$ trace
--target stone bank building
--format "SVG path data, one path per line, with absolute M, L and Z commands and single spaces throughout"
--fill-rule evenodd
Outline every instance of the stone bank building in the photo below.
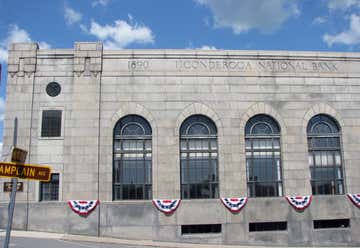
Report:
M 135 50 L 104 50 L 101 43 L 78 42 L 73 49 L 40 50 L 36 43 L 16 43 L 11 45 L 9 55 L 3 154 L 9 153 L 13 142 L 14 118 L 18 120 L 18 146 L 29 151 L 27 163 L 50 165 L 53 169 L 50 183 L 21 180 L 24 184 L 23 192 L 18 192 L 13 227 L 17 229 L 137 239 L 202 243 L 306 246 L 319 245 L 360 246 L 360 210 L 347 199 L 346 193 L 360 193 L 360 53 L 269 51 Z M 86 218 L 76 215 L 66 204 L 71 199 L 100 199 L 100 205 Z M 182 199 L 180 206 L 172 215 L 167 216 L 157 210 L 151 203 L 151 199 Z M 314 195 L 311 205 L 304 211 L 295 211 L 283 197 L 288 195 Z M 237 214 L 233 214 L 222 205 L 218 198 L 249 196 L 246 206 Z M 6 227 L 9 194 L 0 189 L 0 228 Z M 1 187 L 9 179 L 1 178 Z

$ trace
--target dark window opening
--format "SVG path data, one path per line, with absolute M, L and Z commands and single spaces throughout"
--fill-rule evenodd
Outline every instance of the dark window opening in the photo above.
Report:
M 248 195 L 251 197 L 265 197 L 280 196 L 283 194 L 282 183 L 281 155 L 280 138 L 280 128 L 276 121 L 272 117 L 265 115 L 256 115 L 248 121 L 245 127 L 246 164 L 247 176 Z
M 152 130 L 150 124 L 142 117 L 135 115 L 128 115 L 119 120 L 114 129 L 113 164 L 113 200 L 133 200 L 152 199 Z
M 42 119 L 41 136 L 44 137 L 60 137 L 61 135 L 61 127 L 62 111 L 60 110 L 44 110 L 42 113 Z
M 212 233 L 221 233 L 221 224 L 206 224 L 208 225 L 202 224 L 204 225 L 182 225 L 181 228 L 181 233 L 184 234 L 195 234 Z
M 280 231 L 287 230 L 287 222 L 256 222 L 254 223 L 249 223 L 249 232 L 268 231 Z
M 56 82 L 50 82 L 46 87 L 46 92 L 49 96 L 54 97 L 60 94 L 61 90 L 61 85 Z
M 318 229 L 335 228 L 349 228 L 350 226 L 350 220 L 348 219 L 333 219 L 331 220 L 314 220 L 313 223 L 314 225 L 314 229 Z
M 200 115 L 193 115 L 186 119 L 182 124 L 180 128 L 180 146 L 181 188 L 181 195 L 182 199 L 219 198 L 218 160 L 217 129 L 214 122 L 206 116 Z
M 51 174 L 51 180 L 48 182 L 41 182 L 40 185 L 40 201 L 55 201 L 59 200 L 59 174 L 57 173 L 53 173 L 55 174 Z
M 343 173 L 341 138 L 341 131 L 335 119 L 326 115 L 316 115 L 309 121 L 307 129 L 308 149 L 308 154 L 311 177 L 311 182 L 312 192 L 314 195 L 325 194 L 344 194 Z

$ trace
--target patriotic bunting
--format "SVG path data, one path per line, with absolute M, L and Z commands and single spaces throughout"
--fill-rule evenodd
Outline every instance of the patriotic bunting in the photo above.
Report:
M 172 214 L 178 207 L 181 201 L 180 199 L 163 200 L 157 199 L 153 199 L 152 201 L 155 207 L 160 211 L 168 215 Z
M 286 200 L 297 210 L 303 210 L 307 208 L 311 203 L 312 199 L 312 196 L 285 196 Z
M 354 205 L 360 208 L 360 194 L 347 194 L 348 198 L 351 200 Z
M 68 204 L 73 211 L 78 214 L 82 216 L 86 216 L 91 213 L 90 212 L 94 210 L 99 203 L 99 200 L 70 200 L 69 199 Z
M 240 198 L 220 198 L 221 201 L 226 208 L 233 213 L 237 213 L 241 211 L 241 210 L 246 204 L 248 200 L 248 198 L 247 197 L 244 197 Z

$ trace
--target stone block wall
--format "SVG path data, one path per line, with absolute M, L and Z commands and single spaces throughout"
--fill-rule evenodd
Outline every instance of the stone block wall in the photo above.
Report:
M 316 196 L 310 208 L 301 213 L 294 211 L 282 197 L 250 198 L 247 206 L 237 215 L 232 214 L 223 207 L 218 199 L 184 200 L 174 215 L 165 216 L 154 209 L 150 201 L 113 201 L 112 186 L 113 129 L 118 120 L 129 114 L 140 115 L 148 121 L 152 128 L 152 180 L 153 198 L 180 198 L 179 128 L 185 119 L 194 114 L 206 115 L 213 120 L 218 130 L 220 197 L 247 196 L 244 136 L 244 129 L 247 121 L 256 114 L 267 114 L 276 119 L 281 129 L 281 157 L 284 195 L 311 195 L 306 132 L 307 122 L 316 114 L 327 114 L 335 118 L 341 127 L 342 152 L 344 169 L 345 191 L 351 193 L 360 193 L 360 170 L 358 165 L 360 141 L 360 84 L 358 79 L 360 74 L 360 53 L 335 53 L 259 51 L 141 50 L 125 50 L 111 51 L 103 50 L 101 43 L 79 43 L 72 49 L 39 50 L 37 44 L 27 43 L 13 44 L 10 48 L 4 135 L 4 154 L 9 153 L 13 140 L 13 121 L 16 116 L 19 124 L 18 146 L 29 151 L 28 162 L 51 165 L 54 172 L 60 173 L 60 185 L 59 202 L 39 202 L 39 183 L 34 181 L 24 181 L 24 191 L 18 193 L 14 228 L 20 229 L 118 237 L 135 239 L 139 238 L 170 241 L 237 244 L 318 245 L 359 245 L 359 210 L 350 203 L 344 195 L 334 196 Z M 41 112 L 48 109 L 60 109 L 63 113 L 61 138 L 41 138 Z M 87 218 L 80 218 L 67 207 L 66 201 L 72 199 L 100 199 L 101 205 Z M 218 234 L 196 235 L 181 235 L 180 226 L 187 224 L 222 224 L 222 232 Z M 351 227 L 338 230 L 314 230 L 312 220 L 317 219 L 350 218 Z M 249 223 L 256 221 L 288 221 L 287 231 L 273 232 L 249 232 Z M 9 195 L 0 190 L 0 227 L 4 226 Z M 45 91 L 46 85 L 54 80 L 61 85 L 61 94 L 55 97 L 48 96 Z M 40 213 L 43 207 L 49 212 L 45 219 Z M 9 180 L 0 178 L 1 183 Z

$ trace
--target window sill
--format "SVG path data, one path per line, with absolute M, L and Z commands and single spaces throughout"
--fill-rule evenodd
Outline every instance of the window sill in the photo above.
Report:
M 288 230 L 269 230 L 265 231 L 248 231 L 249 236 L 250 235 L 265 234 L 270 234 L 281 233 L 285 234 L 288 233 Z
M 342 196 L 346 194 L 347 193 L 341 193 L 343 194 L 338 193 L 340 194 L 314 194 L 311 196 L 316 197 L 322 197 L 337 196 Z
M 55 137 L 44 137 L 40 136 L 39 135 L 38 140 L 64 140 L 64 137 L 63 136 Z
M 350 225 L 349 227 L 341 227 L 325 228 L 316 228 L 318 229 L 313 228 L 314 233 L 315 232 L 330 231 L 350 231 L 351 229 Z

